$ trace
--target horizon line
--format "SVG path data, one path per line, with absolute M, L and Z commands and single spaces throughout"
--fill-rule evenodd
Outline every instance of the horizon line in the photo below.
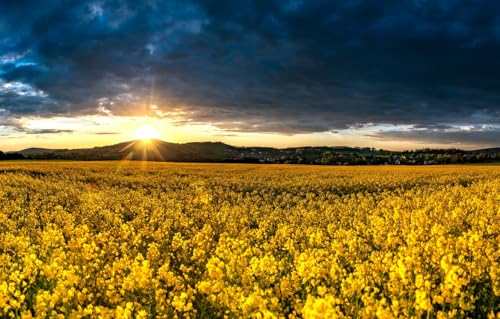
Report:
M 279 150 L 309 148 L 338 148 L 361 149 L 371 149 L 379 151 L 383 151 L 399 153 L 415 151 L 422 151 L 426 150 L 435 151 L 443 151 L 450 150 L 470 152 L 494 149 L 500 149 L 500 145 L 491 147 L 478 148 L 472 149 L 465 149 L 453 147 L 447 148 L 440 148 L 426 147 L 409 149 L 395 150 L 365 146 L 330 145 L 307 145 L 283 147 L 271 146 L 262 146 L 256 145 L 250 146 L 236 145 L 230 144 L 220 141 L 201 141 L 179 142 L 171 142 L 156 138 L 152 138 L 150 139 L 135 139 L 111 144 L 91 146 L 92 147 L 68 148 L 51 148 L 32 146 L 20 150 L 10 151 L 4 151 L 0 148 L 0 152 L 6 153 L 19 153 L 31 149 L 44 149 L 54 151 L 60 151 L 65 150 L 69 151 L 80 150 L 87 150 L 96 148 L 100 148 L 112 146 L 120 144 L 143 142 L 147 140 L 178 145 L 209 143 L 217 144 L 217 143 L 236 148 L 244 148 L 248 149 L 255 148 L 263 148 Z

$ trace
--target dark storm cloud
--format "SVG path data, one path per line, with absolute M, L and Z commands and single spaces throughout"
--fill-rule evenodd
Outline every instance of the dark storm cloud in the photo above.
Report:
M 389 140 L 405 142 L 409 142 L 425 144 L 429 143 L 436 144 L 457 144 L 469 147 L 472 146 L 485 146 L 483 147 L 498 145 L 498 141 L 500 141 L 500 131 L 499 126 L 495 128 L 480 129 L 474 128 L 470 129 L 426 130 L 384 131 L 369 134 L 370 137 L 381 140 Z
M 128 1 L 122 0 L 62 1 L 2 1 L 0 8 L 0 107 L 15 115 L 93 114 L 100 107 L 119 115 L 165 112 L 181 108 L 189 114 L 188 123 L 210 123 L 231 131 L 278 132 L 288 134 L 335 130 L 371 124 L 406 124 L 430 129 L 458 125 L 499 125 L 500 118 L 500 2 L 481 0 L 472 2 L 444 0 L 386 1 L 357 0 L 353 1 L 249 1 Z M 23 83 L 26 94 L 12 88 L 2 89 L 2 83 Z M 158 105 L 155 112 L 147 107 L 150 102 Z

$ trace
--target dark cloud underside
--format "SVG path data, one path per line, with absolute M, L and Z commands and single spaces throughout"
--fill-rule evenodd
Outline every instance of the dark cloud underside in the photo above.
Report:
M 43 116 L 93 114 L 100 108 L 119 115 L 160 114 L 174 110 L 182 110 L 189 114 L 189 123 L 212 123 L 230 131 L 276 132 L 288 134 L 328 131 L 369 124 L 404 124 L 429 129 L 427 140 L 448 140 L 447 134 L 435 136 L 431 128 L 436 126 L 489 125 L 488 137 L 497 138 L 500 121 L 500 1 L 453 1 L 449 0 L 381 1 L 360 0 L 350 1 L 210 1 L 62 1 L 1 1 L 0 7 L 0 104 L 4 116 L 39 115 Z M 147 107 L 149 103 L 158 105 L 154 111 Z
M 434 144 L 449 145 L 465 147 L 469 148 L 474 146 L 479 147 L 485 147 L 497 145 L 500 140 L 500 132 L 497 127 L 496 129 L 478 129 L 446 130 L 416 130 L 412 129 L 403 131 L 389 130 L 391 131 L 382 131 L 368 134 L 370 135 L 368 136 L 378 140 L 387 140 L 398 141 L 403 143 L 406 142 L 410 144 L 425 144 L 429 143 Z

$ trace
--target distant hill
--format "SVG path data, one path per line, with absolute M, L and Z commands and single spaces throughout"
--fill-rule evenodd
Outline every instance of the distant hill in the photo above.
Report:
M 37 154 L 50 153 L 55 151 L 57 151 L 53 149 L 41 148 L 29 148 L 18 152 L 16 153 L 21 153 L 24 155 L 33 155 Z
M 343 146 L 333 147 L 295 147 L 282 149 L 267 147 L 237 147 L 218 142 L 199 142 L 179 144 L 156 140 L 143 141 L 135 140 L 107 146 L 77 149 L 62 149 L 28 148 L 18 152 L 0 153 L 0 159 L 53 159 L 76 160 L 142 160 L 188 162 L 245 162 L 278 163 L 329 164 L 339 165 L 358 164 L 432 164 L 500 162 L 500 148 L 493 148 L 471 151 L 466 151 L 454 149 L 428 149 L 398 152 L 370 148 L 348 147 Z
M 170 161 L 222 161 L 231 157 L 234 152 L 235 148 L 225 144 L 216 142 L 209 142 L 180 144 L 170 143 L 159 140 L 151 140 L 147 141 L 137 140 L 112 145 L 99 147 L 78 149 L 55 149 L 33 148 L 22 150 L 18 152 L 29 158 L 71 159 L 86 160 L 120 160 L 124 159 L 137 160 Z
M 498 148 L 490 148 L 482 149 L 474 151 L 470 151 L 467 153 L 491 153 L 489 154 L 496 153 L 500 153 L 500 147 L 496 147 Z

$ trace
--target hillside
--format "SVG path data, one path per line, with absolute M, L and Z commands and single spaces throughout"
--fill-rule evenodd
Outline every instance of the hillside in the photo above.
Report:
M 29 148 L 13 153 L 0 153 L 0 159 L 54 159 L 77 160 L 140 160 L 186 162 L 245 162 L 278 163 L 324 164 L 343 165 L 353 164 L 362 165 L 393 164 L 438 164 L 461 163 L 483 163 L 500 161 L 500 148 L 491 148 L 482 150 L 468 151 L 453 149 L 428 149 L 398 152 L 371 148 L 347 147 L 343 146 L 335 147 L 295 147 L 282 149 L 267 147 L 237 147 L 218 142 L 197 142 L 180 144 L 167 142 L 159 140 L 135 140 L 107 146 L 79 149 L 61 149 Z
M 124 159 L 135 160 L 174 161 L 222 161 L 230 157 L 230 153 L 233 148 L 222 143 L 212 142 L 178 144 L 165 142 L 160 140 L 143 141 L 137 140 L 107 146 L 79 149 L 53 149 L 29 148 L 18 152 L 29 158 L 36 159 L 46 158 L 49 159 L 66 159 L 89 160 L 120 160 Z

